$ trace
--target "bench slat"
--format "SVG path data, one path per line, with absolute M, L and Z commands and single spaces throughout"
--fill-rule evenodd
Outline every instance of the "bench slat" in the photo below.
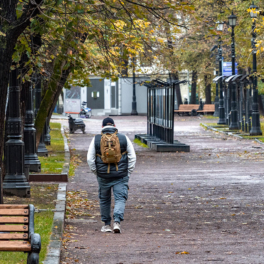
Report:
M 12 240 L 28 240 L 28 233 L 0 233 L 0 240 L 7 240 L 5 239 Z
M 21 241 L 0 241 L 0 251 L 31 251 L 31 244 L 29 242 Z
M 9 223 L 7 224 L 12 223 L 28 223 L 28 217 L 0 217 L 0 223 Z
M 190 104 L 186 105 L 182 104 L 180 105 L 178 110 L 174 110 L 174 112 L 191 112 L 193 109 L 196 110 L 199 108 L 199 105 L 195 104 Z
M 28 209 L 28 205 L 26 204 L 0 204 L 0 209 Z
M 15 215 L 13 216 L 18 215 L 27 215 L 29 214 L 29 210 L 27 209 L 11 209 L 13 210 L 7 209 L 0 209 L 0 215 Z
M 4 231 L 17 232 L 24 232 L 28 231 L 28 226 L 26 225 L 0 225 L 0 231 Z

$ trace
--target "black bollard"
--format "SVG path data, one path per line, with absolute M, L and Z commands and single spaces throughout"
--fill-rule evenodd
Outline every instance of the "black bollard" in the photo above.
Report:
M 20 88 L 18 80 L 18 69 L 16 69 L 11 71 L 10 77 L 9 88 L 9 100 L 8 107 L 9 115 L 8 119 L 6 123 L 7 127 L 7 136 L 8 140 L 5 144 L 5 159 L 6 173 L 3 184 L 3 191 L 5 195 L 17 196 L 22 197 L 30 197 L 30 187 L 24 173 L 24 142 L 22 141 L 21 126 L 20 103 Z
M 41 78 L 40 74 L 37 74 L 37 78 L 35 80 L 36 85 L 35 86 L 35 116 L 36 116 L 39 110 L 39 109 L 41 102 Z M 44 128 L 43 130 L 39 144 L 37 151 L 38 156 L 48 156 L 48 151 L 45 146 L 44 139 Z
M 200 98 L 199 105 L 198 111 L 199 110 L 203 110 L 203 105 L 202 98 Z

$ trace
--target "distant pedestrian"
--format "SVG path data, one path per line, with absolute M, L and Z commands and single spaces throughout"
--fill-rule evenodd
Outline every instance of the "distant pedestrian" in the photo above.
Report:
M 124 216 L 125 204 L 128 197 L 128 187 L 129 177 L 134 169 L 135 168 L 136 158 L 135 152 L 132 144 L 128 137 L 119 133 L 112 118 L 108 117 L 103 120 L 101 134 L 95 136 L 90 144 L 87 156 L 87 162 L 92 172 L 96 175 L 99 186 L 99 194 L 100 204 L 101 220 L 105 223 L 101 230 L 103 232 L 112 232 L 111 223 L 111 189 L 113 189 L 115 203 L 113 215 L 114 222 L 113 227 L 113 231 L 116 233 L 121 233 L 121 229 L 120 222 L 124 220 Z

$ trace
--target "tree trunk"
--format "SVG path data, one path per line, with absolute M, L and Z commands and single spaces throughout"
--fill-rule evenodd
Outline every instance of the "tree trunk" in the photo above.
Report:
M 38 148 L 42 132 L 44 128 L 46 122 L 46 118 L 50 118 L 54 109 L 59 96 L 66 81 L 68 77 L 74 66 L 75 65 L 71 65 L 65 70 L 63 69 L 67 62 L 67 60 L 60 58 L 62 57 L 57 57 L 54 63 L 52 75 L 49 83 L 42 99 L 40 107 L 35 120 L 36 136 L 36 147 Z M 87 37 L 87 34 L 76 33 L 79 35 L 80 43 L 84 43 Z M 61 54 L 67 53 L 69 48 L 63 48 Z M 67 37 L 65 43 L 67 47 Z M 73 36 L 69 35 L 68 37 L 70 38 Z
M 183 104 L 181 94 L 180 86 L 178 83 L 176 86 L 175 84 L 175 89 L 178 106 L 182 104 Z M 174 73 L 171 73 L 172 79 L 173 80 L 179 80 L 179 76 L 178 71 Z
M 205 99 L 205 104 L 211 104 L 211 85 L 210 78 L 208 78 L 208 75 L 204 75 L 205 89 L 205 95 L 206 101 Z
M 60 95 L 61 95 L 62 91 L 63 88 L 69 75 L 71 71 L 71 66 L 70 68 L 64 71 L 63 72 L 61 79 L 59 83 L 58 88 L 55 95 L 54 100 L 50 108 L 48 116 L 48 120 L 50 121 L 50 119 L 54 110 L 56 106 L 56 104 Z
M 190 104 L 196 104 L 196 95 L 197 79 L 197 71 L 192 71 L 192 78 L 191 93 L 191 97 Z

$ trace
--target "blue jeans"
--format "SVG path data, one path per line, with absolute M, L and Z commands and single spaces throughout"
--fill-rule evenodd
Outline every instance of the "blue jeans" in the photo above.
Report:
M 110 225 L 111 223 L 111 189 L 113 189 L 113 191 L 115 202 L 113 217 L 113 218 L 115 222 L 119 222 L 124 220 L 124 216 L 125 204 L 128 197 L 128 186 L 129 176 L 124 177 L 116 179 L 108 179 L 97 177 L 98 185 L 99 183 L 99 188 L 98 192 L 99 192 L 100 205 L 101 219 L 105 224 L 106 225 Z

